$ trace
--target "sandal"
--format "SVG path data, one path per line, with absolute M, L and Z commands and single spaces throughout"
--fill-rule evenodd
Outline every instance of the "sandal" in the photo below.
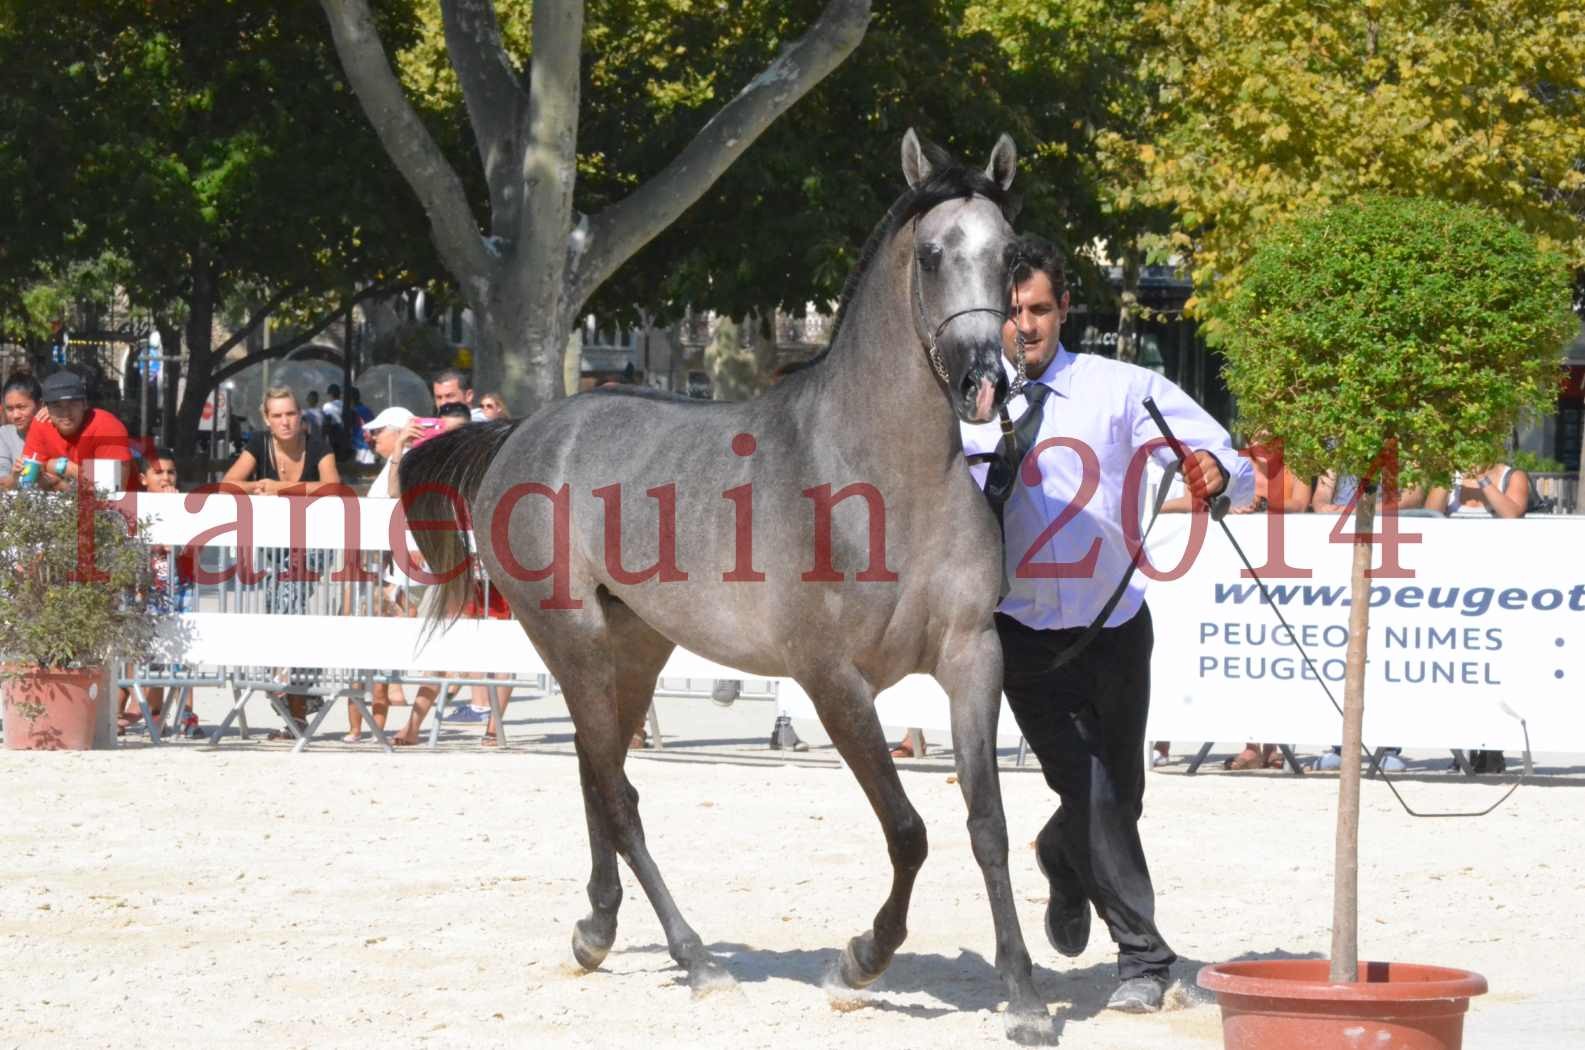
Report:
M 1246 748 L 1237 754 L 1226 759 L 1223 764 L 1224 769 L 1232 771 L 1244 771 L 1262 768 L 1264 761 L 1259 751 Z
M 341 737 L 341 742 L 348 744 L 357 744 L 362 742 L 363 738 L 361 734 L 356 735 L 349 733 Z
M 913 750 L 912 744 L 910 739 L 906 738 L 890 751 L 892 758 L 913 758 L 917 757 Z

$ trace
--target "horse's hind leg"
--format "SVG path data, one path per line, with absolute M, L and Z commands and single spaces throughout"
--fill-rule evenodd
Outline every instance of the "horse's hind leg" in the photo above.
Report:
M 641 726 L 653 693 L 656 678 L 673 646 L 619 603 L 609 602 L 606 608 L 606 630 L 560 649 L 562 670 L 553 669 L 564 688 L 575 726 L 593 863 L 588 891 L 593 911 L 574 928 L 574 952 L 583 966 L 599 965 L 614 939 L 617 909 L 622 895 L 614 857 L 619 854 L 630 866 L 660 919 L 672 958 L 687 971 L 689 984 L 697 994 L 736 984 L 680 913 L 648 851 L 638 808 L 638 795 L 623 773 L 628 741 Z
M 874 691 L 851 665 L 799 681 L 814 703 L 825 730 L 858 781 L 881 824 L 894 870 L 891 891 L 873 920 L 872 929 L 851 939 L 839 960 L 837 976 L 849 988 L 862 988 L 876 980 L 888 967 L 907 934 L 906 922 L 913 884 L 928 852 L 925 824 L 904 793 L 883 731 L 873 706 Z
M 597 969 L 603 962 L 614 941 L 617 925 L 617 913 L 623 896 L 617 862 L 617 853 L 612 842 L 603 805 L 599 801 L 590 760 L 581 742 L 575 739 L 591 854 L 591 872 L 586 891 L 592 908 L 590 915 L 575 924 L 572 942 L 574 955 L 580 965 L 588 970 Z
M 1008 869 L 1008 834 L 999 784 L 995 747 L 1002 678 L 1002 649 L 993 626 L 962 641 L 950 639 L 942 645 L 943 658 L 934 675 L 950 698 L 954 754 L 959 783 L 968 809 L 968 825 L 973 853 L 982 871 L 991 905 L 996 939 L 996 965 L 1006 984 L 1010 1000 L 1004 1023 L 1008 1038 L 1027 1045 L 1056 1043 L 1056 1027 L 1032 981 L 1032 965 L 1017 918 Z

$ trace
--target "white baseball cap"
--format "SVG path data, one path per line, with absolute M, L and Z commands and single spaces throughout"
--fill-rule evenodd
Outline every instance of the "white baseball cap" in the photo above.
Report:
M 414 417 L 414 413 L 402 406 L 392 406 L 386 408 L 376 415 L 369 423 L 365 424 L 365 432 L 371 433 L 375 431 L 387 428 L 404 428 Z

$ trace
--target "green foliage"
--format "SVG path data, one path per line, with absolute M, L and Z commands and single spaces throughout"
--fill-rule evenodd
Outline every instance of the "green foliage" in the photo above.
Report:
M 92 580 L 79 563 L 79 502 L 75 495 L 26 490 L 0 498 L 0 659 L 14 672 L 32 667 L 59 668 L 99 666 L 113 654 L 146 654 L 150 649 L 156 621 L 143 602 L 150 583 L 150 551 L 138 537 L 141 527 L 106 509 L 82 518 L 92 526 L 93 566 L 104 578 Z
M 1558 347 L 1575 328 L 1568 277 L 1562 258 L 1541 250 L 1527 233 L 1487 211 L 1424 199 L 1375 197 L 1304 216 L 1275 228 L 1253 253 L 1234 292 L 1211 308 L 1218 323 L 1212 342 L 1228 359 L 1224 375 L 1250 433 L 1267 432 L 1283 442 L 1288 466 L 1302 477 L 1332 470 L 1366 476 L 1383 450 L 1395 445 L 1405 483 L 1445 480 L 1451 472 L 1495 461 L 1520 410 L 1552 404 L 1559 380 Z
M 1568 470 L 1560 461 L 1526 450 L 1516 450 L 1507 457 L 1508 464 L 1515 469 L 1523 470 L 1532 475 L 1539 473 L 1562 473 Z
M 1576 0 L 1474 0 L 1457 4 L 1412 0 L 1343 3 L 1328 0 L 1152 0 L 1141 5 L 1144 70 L 1156 89 L 1148 119 L 1135 134 L 1122 133 L 1102 141 L 1112 170 L 1140 200 L 1174 209 L 1174 242 L 1192 271 L 1197 297 L 1207 302 L 1229 293 L 1259 236 L 1286 217 L 1371 193 L 1433 197 L 1485 206 L 1521 225 L 1578 270 L 1585 267 L 1585 77 L 1585 7 Z

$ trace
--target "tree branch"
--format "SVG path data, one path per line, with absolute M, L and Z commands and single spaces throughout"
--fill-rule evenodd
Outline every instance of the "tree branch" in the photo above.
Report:
M 313 320 L 296 335 L 287 341 L 250 354 L 211 373 L 209 390 L 254 364 L 264 361 L 285 358 L 311 341 L 331 325 L 345 316 L 358 304 L 369 299 L 393 294 L 404 287 L 405 283 L 369 286 Z M 240 340 L 235 336 L 216 351 L 217 356 L 223 354 Z
M 521 200 L 518 160 L 522 126 L 520 120 L 529 100 L 503 44 L 493 0 L 442 0 L 441 6 L 448 54 L 459 79 L 490 194 L 492 231 L 515 235 Z
M 868 26 L 871 0 L 831 0 L 814 25 L 784 51 L 704 126 L 689 145 L 662 171 L 625 198 L 591 218 L 586 237 L 581 230 L 573 236 L 585 238 L 586 248 L 568 273 L 568 305 L 579 307 L 618 267 L 695 203 L 734 161 L 776 119 L 832 71 L 859 45 Z
M 279 291 L 253 313 L 242 326 L 220 345 L 212 350 L 213 357 L 222 357 L 238 344 L 250 336 L 264 321 L 272 313 L 291 297 L 305 290 L 304 286 L 294 285 Z
M 321 0 L 343 68 L 370 122 L 386 150 L 419 199 L 430 220 L 437 249 L 455 278 L 466 286 L 490 277 L 494 261 L 485 247 L 460 180 L 410 104 L 388 62 L 366 0 Z

